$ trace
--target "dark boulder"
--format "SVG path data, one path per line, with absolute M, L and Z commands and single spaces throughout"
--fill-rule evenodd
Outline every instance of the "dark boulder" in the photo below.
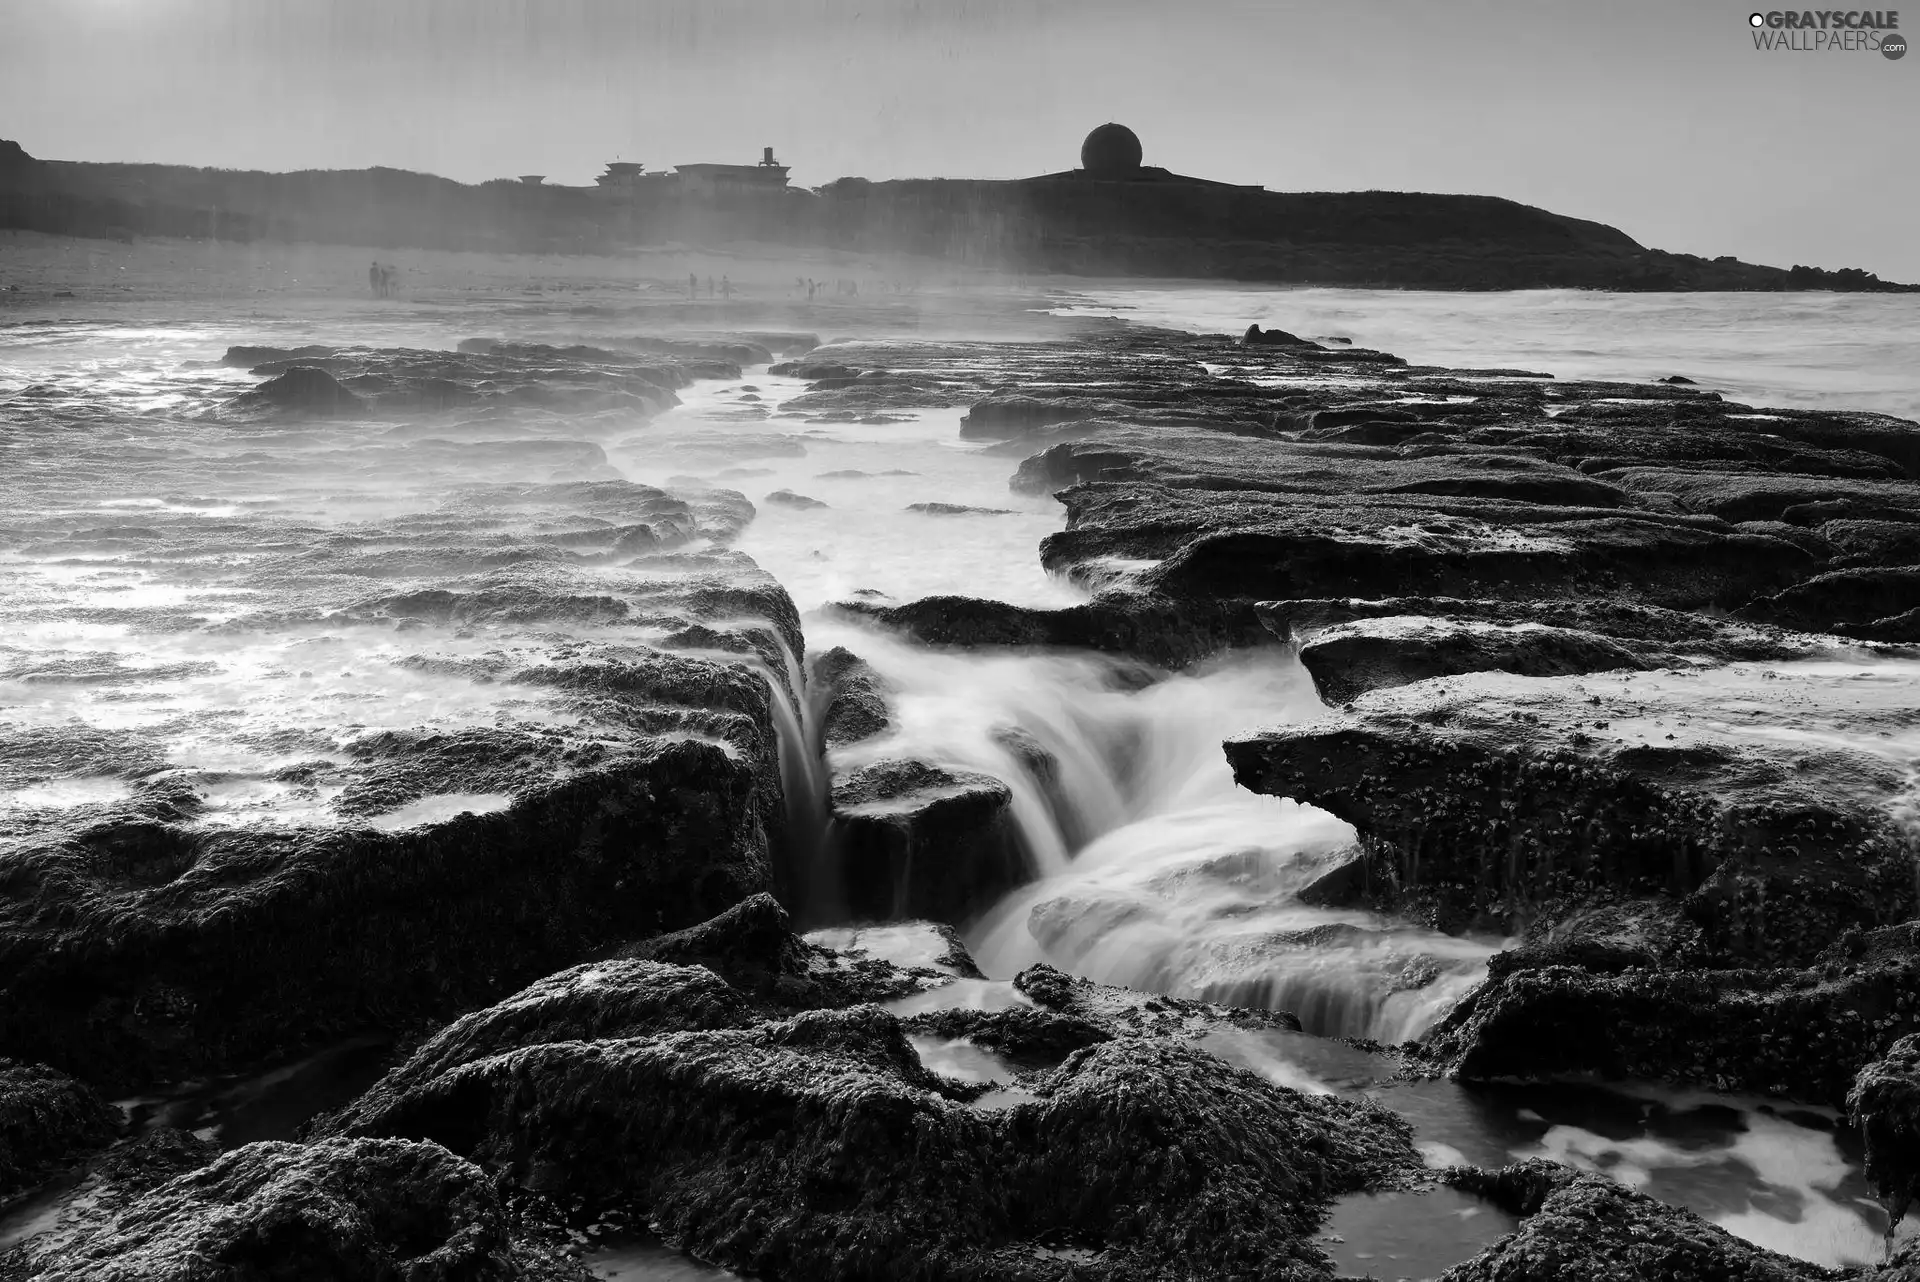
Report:
M 1482 1196 L 1523 1219 L 1518 1229 L 1472 1259 L 1443 1272 L 1439 1282 L 1640 1282 L 1644 1279 L 1683 1282 L 1822 1282 L 1841 1274 L 1757 1247 L 1683 1209 L 1673 1207 L 1598 1174 L 1588 1174 L 1536 1159 L 1492 1172 L 1457 1167 L 1445 1177 L 1454 1186 Z
M 293 365 L 261 385 L 238 395 L 226 407 L 227 412 L 237 414 L 270 414 L 330 417 L 356 414 L 365 408 L 365 402 L 325 370 L 305 365 Z
M 343 349 L 324 345 L 308 345 L 287 349 L 264 346 L 235 345 L 228 348 L 220 361 L 222 365 L 250 369 L 259 366 L 276 363 L 288 363 L 332 357 Z
M 823 501 L 783 489 L 768 493 L 762 501 L 768 504 L 802 510 L 827 508 L 829 505 Z
M 122 1118 L 89 1087 L 43 1065 L 0 1058 L 0 1202 L 41 1181 L 59 1167 L 109 1143 L 117 1133 Z
M 1259 644 L 1265 636 L 1250 604 L 1213 602 L 1124 589 L 1099 592 L 1088 603 L 1051 609 L 941 594 L 897 605 L 839 602 L 834 609 L 872 619 L 925 644 L 964 648 L 1073 647 L 1134 656 L 1171 668 L 1180 668 L 1231 648 Z
M 1901 616 L 1920 608 L 1920 566 L 1846 568 L 1818 575 L 1750 605 L 1744 613 L 1758 619 L 1825 632 L 1840 632 L 1866 639 L 1907 642 L 1920 640 L 1920 633 L 1907 634 L 1894 623 Z
M 1263 330 L 1258 323 L 1250 325 L 1241 338 L 1241 345 L 1249 347 L 1269 346 L 1274 347 L 1317 348 L 1318 344 L 1282 330 L 1274 329 Z
M 268 1142 L 247 1145 L 137 1197 L 111 1219 L 33 1238 L 24 1249 L 26 1267 L 38 1282 L 271 1282 L 292 1277 L 495 1282 L 587 1282 L 587 1270 L 562 1254 L 520 1236 L 488 1176 L 438 1145 L 390 1139 L 352 1139 L 302 1145 Z
M 883 683 L 868 663 L 845 648 L 837 646 L 812 657 L 808 688 L 827 749 L 844 747 L 880 735 L 889 728 L 890 720 Z
M 1866 1172 L 1889 1216 L 1892 1233 L 1920 1194 L 1920 1034 L 1910 1034 L 1893 1043 L 1882 1057 L 1861 1069 L 1847 1094 L 1847 1110 L 1866 1143 Z
M 615 958 L 574 967 L 545 978 L 502 1001 L 458 1019 L 434 1035 L 363 1096 L 341 1109 L 308 1125 L 312 1132 L 324 1134 L 353 1130 L 366 1120 L 394 1107 L 410 1093 L 459 1067 L 532 1045 L 630 1038 L 689 1030 L 735 1027 L 749 1023 L 750 1009 L 744 995 L 705 967 L 676 965 L 641 959 Z M 664 937 L 663 951 L 674 951 L 678 936 Z
M 1619 643 L 1589 632 L 1531 624 L 1506 625 L 1412 617 L 1371 619 L 1332 626 L 1312 633 L 1300 648 L 1300 656 L 1321 695 L 1329 704 L 1344 704 L 1367 691 L 1469 672 L 1500 671 L 1532 676 L 1549 676 L 1652 667 Z
M 623 957 L 656 961 L 679 966 L 705 966 L 742 992 L 784 1000 L 793 1005 L 817 1005 L 806 979 L 816 951 L 793 933 L 788 913 L 771 894 L 762 892 L 743 900 L 707 922 L 627 946 L 620 951 Z
M 920 761 L 897 759 L 870 763 L 835 779 L 832 791 L 832 834 L 849 908 L 857 919 L 882 920 L 918 917 L 960 922 L 1033 875 L 1010 815 L 1012 794 L 1004 783 L 988 776 L 943 768 Z
M 939 502 L 922 502 L 908 505 L 906 510 L 924 515 L 946 516 L 961 515 L 1008 515 L 1012 510 L 1006 509 L 988 508 Z
M 1369 877 L 1367 858 L 1363 850 L 1356 846 L 1336 852 L 1326 865 L 1296 891 L 1294 896 L 1302 903 L 1315 906 L 1344 908 L 1357 906 L 1365 902 Z
M 971 439 L 1003 439 L 1020 437 L 1051 425 L 1104 419 L 1124 414 L 1124 408 L 1114 402 L 1088 396 L 1042 398 L 1016 394 L 1001 394 L 973 403 L 962 420 L 961 435 Z

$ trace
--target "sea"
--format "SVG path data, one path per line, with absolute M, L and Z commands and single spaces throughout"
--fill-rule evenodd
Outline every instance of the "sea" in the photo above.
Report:
M 1196 285 L 1167 287 L 1105 286 L 1061 292 L 1058 314 L 1118 317 L 1143 324 L 1200 332 L 1240 333 L 1254 323 L 1310 338 L 1335 337 L 1395 354 L 1413 363 L 1475 368 L 1525 368 L 1569 379 L 1645 381 L 1679 374 L 1734 400 L 1762 407 L 1871 411 L 1920 420 L 1920 294 L 1794 293 L 1611 293 L 1570 289 L 1478 293 Z

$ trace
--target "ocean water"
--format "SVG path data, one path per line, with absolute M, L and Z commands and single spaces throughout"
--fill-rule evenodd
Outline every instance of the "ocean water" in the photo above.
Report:
M 1309 337 L 1337 336 L 1423 364 L 1486 368 L 1524 368 L 1570 378 L 1643 381 L 1679 374 L 1730 398 L 1757 406 L 1865 410 L 1920 420 L 1920 295 L 1807 293 L 1609 293 L 1569 289 L 1476 293 L 1196 285 L 1191 287 L 1094 287 L 1059 296 L 1057 314 L 1120 317 L 1140 323 L 1201 332 L 1242 333 L 1252 322 Z

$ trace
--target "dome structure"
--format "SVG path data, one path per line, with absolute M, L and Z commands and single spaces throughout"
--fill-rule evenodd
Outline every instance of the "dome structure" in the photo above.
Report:
M 1081 166 L 1089 175 L 1097 177 L 1129 176 L 1140 168 L 1143 155 L 1141 143 L 1133 131 L 1121 124 L 1109 122 L 1096 127 L 1088 134 L 1081 148 Z

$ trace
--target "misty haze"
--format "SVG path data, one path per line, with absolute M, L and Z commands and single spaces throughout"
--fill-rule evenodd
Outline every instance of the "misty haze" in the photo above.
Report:
M 0 0 L 0 1279 L 40 1282 L 1288 1279 L 1911 1282 L 1920 1270 L 1920 576 L 1920 179 L 1901 151 L 1920 76 L 1897 11 L 1758 12 L 1708 4 L 1366 5 L 602 0 Z

